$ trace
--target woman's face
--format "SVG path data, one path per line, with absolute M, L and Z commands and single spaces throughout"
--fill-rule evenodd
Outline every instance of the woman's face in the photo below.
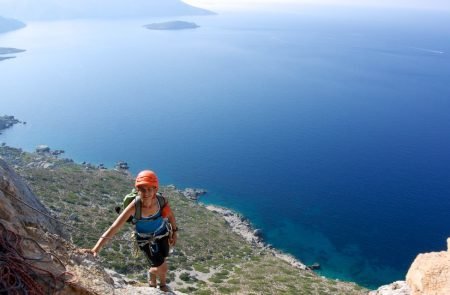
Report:
M 151 199 L 155 197 L 157 192 L 157 188 L 152 186 L 146 185 L 142 185 L 137 188 L 139 194 L 143 201 L 144 200 Z

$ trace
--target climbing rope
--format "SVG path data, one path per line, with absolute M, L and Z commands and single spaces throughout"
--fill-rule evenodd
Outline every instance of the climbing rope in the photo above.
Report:
M 27 238 L 7 229 L 1 222 L 0 225 L 0 294 L 23 295 L 21 294 L 32 295 L 38 295 L 53 294 L 62 290 L 68 284 L 74 284 L 74 275 L 66 270 L 65 266 L 57 256 L 44 250 L 34 239 Z M 25 255 L 23 250 L 25 242 L 33 244 L 33 257 L 29 257 Z M 48 263 L 52 263 L 52 267 L 57 269 L 53 272 L 49 270 Z

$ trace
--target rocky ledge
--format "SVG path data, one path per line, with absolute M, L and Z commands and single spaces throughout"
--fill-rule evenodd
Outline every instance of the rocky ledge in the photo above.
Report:
M 211 211 L 222 215 L 225 220 L 231 228 L 231 230 L 241 236 L 254 247 L 259 248 L 265 251 L 269 251 L 273 255 L 295 267 L 304 270 L 310 268 L 292 256 L 275 249 L 271 245 L 267 245 L 263 240 L 262 235 L 262 231 L 259 229 L 254 229 L 253 227 L 247 219 L 241 215 L 229 209 L 211 205 L 204 206 L 205 208 Z

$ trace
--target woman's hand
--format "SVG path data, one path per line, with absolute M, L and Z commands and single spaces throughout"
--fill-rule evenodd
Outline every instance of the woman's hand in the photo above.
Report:
M 176 231 L 172 231 L 171 235 L 169 237 L 169 245 L 173 247 L 173 245 L 174 247 L 177 241 L 177 233 Z
M 78 252 L 82 254 L 91 254 L 95 257 L 99 256 L 98 255 L 98 252 L 92 249 L 79 249 L 79 251 Z

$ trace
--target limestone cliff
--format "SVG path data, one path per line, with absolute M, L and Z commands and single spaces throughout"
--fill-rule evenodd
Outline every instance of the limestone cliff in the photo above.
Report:
M 442 295 L 450 294 L 450 237 L 447 240 L 448 251 L 427 253 L 418 255 L 411 266 L 406 276 L 406 283 L 410 286 L 412 295 Z
M 436 252 L 421 254 L 418 255 L 412 264 L 406 276 L 406 281 L 399 281 L 379 288 L 378 290 L 370 292 L 369 295 L 450 295 L 450 237 L 447 240 L 448 251 Z

